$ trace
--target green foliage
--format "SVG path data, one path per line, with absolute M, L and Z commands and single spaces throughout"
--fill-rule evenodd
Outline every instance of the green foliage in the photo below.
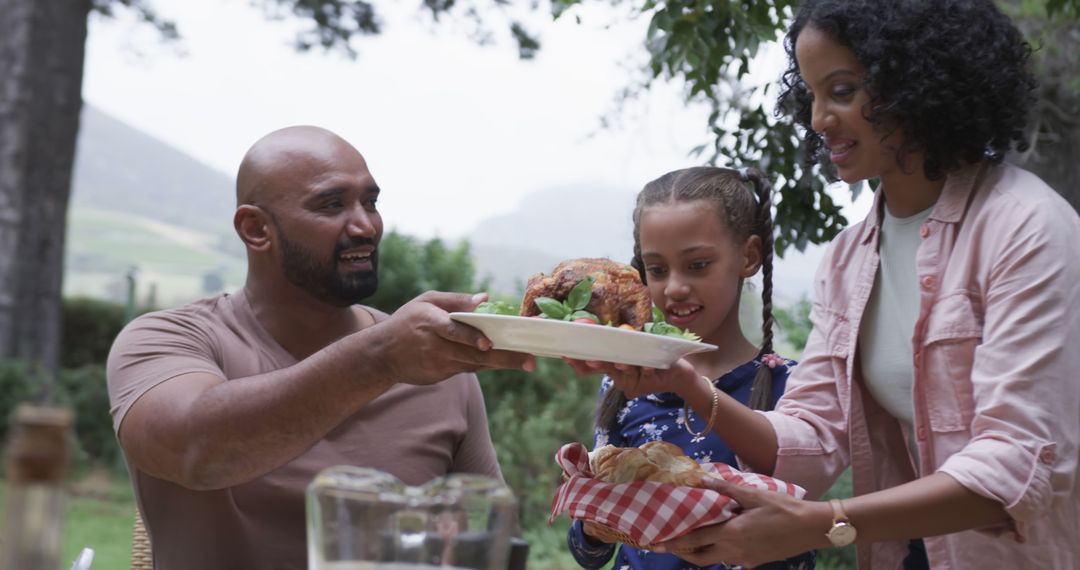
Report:
M 1047 0 L 1045 5 L 1046 13 L 1049 18 L 1054 18 L 1059 15 L 1070 18 L 1080 19 L 1080 0 Z
M 804 296 L 792 306 L 787 308 L 781 307 L 774 307 L 773 314 L 780 331 L 791 346 L 801 353 L 805 347 L 812 325 L 809 317 L 811 306 L 809 299 Z
M 477 307 L 474 312 L 480 313 L 493 314 L 508 316 L 516 316 L 520 314 L 520 304 L 511 301 L 499 300 L 481 302 Z
M 60 349 L 61 368 L 57 381 L 57 391 L 54 395 L 55 403 L 68 406 L 75 412 L 76 463 L 80 465 L 94 463 L 110 466 L 120 463 L 120 451 L 113 429 L 105 373 L 105 364 L 112 342 L 126 323 L 127 311 L 123 305 L 108 301 L 86 298 L 64 299 L 62 318 L 62 337 Z M 150 308 L 142 308 L 139 312 L 147 312 Z
M 260 7 L 269 19 L 281 19 L 287 12 L 299 20 L 310 23 L 309 27 L 298 32 L 293 43 L 296 50 L 305 52 L 317 47 L 327 51 L 337 51 L 350 58 L 357 58 L 358 52 L 353 43 L 354 38 L 382 33 L 383 24 L 375 4 L 366 0 L 251 0 L 250 4 Z M 504 15 L 506 0 L 494 0 L 490 6 L 481 6 L 479 2 L 452 0 L 422 0 L 422 5 L 435 21 L 450 14 L 460 15 L 473 25 L 474 30 L 468 35 L 480 44 L 488 43 L 492 40 L 483 13 L 494 7 L 500 15 Z M 154 27 L 164 40 L 172 41 L 180 39 L 180 32 L 174 22 L 160 16 L 150 0 L 91 0 L 91 10 L 105 16 L 113 16 L 115 7 L 119 5 L 129 10 L 140 20 Z M 507 35 L 517 44 L 520 59 L 532 59 L 541 47 L 538 37 L 523 26 L 521 22 L 509 18 L 501 24 L 506 26 Z
M 60 369 L 55 390 L 51 396 L 51 404 L 69 407 L 75 412 L 75 441 L 74 458 L 77 466 L 99 464 L 109 467 L 118 464 L 120 457 L 119 449 L 113 429 L 105 375 L 105 362 L 113 340 L 125 324 L 125 309 L 123 305 L 101 300 L 84 298 L 64 299 L 62 318 L 62 337 L 60 351 Z M 41 397 L 41 381 L 29 366 L 18 361 L 4 360 L 0 362 L 0 441 L 6 440 L 10 414 L 18 403 L 39 401 Z
M 707 123 L 714 140 L 693 150 L 697 155 L 712 147 L 706 162 L 738 167 L 753 166 L 768 174 L 780 196 L 776 203 L 776 249 L 780 255 L 791 245 L 802 251 L 808 243 L 825 243 L 848 224 L 839 207 L 826 191 L 819 165 L 806 166 L 798 132 L 790 121 L 777 119 L 772 110 L 776 92 L 775 79 L 762 87 L 743 84 L 750 71 L 750 63 L 762 45 L 780 39 L 797 0 L 725 0 L 718 2 L 679 0 L 664 2 L 644 0 L 634 8 L 651 19 L 644 43 L 648 54 L 648 79 L 640 87 L 647 90 L 655 80 L 677 80 L 686 85 L 689 101 L 703 101 L 712 109 Z M 552 8 L 556 19 L 583 0 L 554 0 Z
M 412 237 L 391 232 L 383 237 L 379 247 L 379 286 L 375 295 L 363 302 L 385 312 L 390 313 L 423 292 L 430 290 L 461 292 L 471 292 L 480 289 L 474 289 L 475 269 L 468 243 L 464 241 L 452 250 L 437 238 L 422 242 Z
M 110 467 L 118 464 L 121 458 L 119 445 L 114 432 L 106 381 L 104 364 L 91 364 L 78 368 L 61 370 L 58 377 L 58 391 L 55 398 L 55 403 L 71 408 L 76 416 L 74 428 L 76 439 L 75 459 L 77 465 L 98 464 Z
M 678 338 L 693 341 L 701 341 L 700 337 L 695 333 L 691 331 L 682 329 L 674 325 L 667 323 L 662 310 L 654 306 L 651 311 L 652 321 L 645 323 L 643 330 L 648 333 Z
M 653 16 L 646 40 L 653 78 L 679 79 L 688 86 L 690 97 L 706 101 L 712 109 L 709 121 L 714 138 L 709 163 L 725 162 L 732 166 L 754 166 L 767 173 L 781 196 L 776 205 L 776 249 L 781 254 L 791 245 L 802 251 L 807 243 L 825 243 L 848 223 L 827 193 L 818 168 L 806 168 L 798 133 L 790 122 L 777 120 L 771 111 L 775 93 L 770 94 L 770 87 L 738 86 L 750 71 L 749 65 L 763 43 L 778 40 L 785 27 L 785 21 L 795 4 L 794 0 L 699 2 L 684 0 L 662 3 L 646 0 L 643 8 Z
M 73 298 L 63 300 L 60 366 L 64 368 L 76 368 L 90 364 L 103 364 L 106 360 L 112 342 L 126 323 L 125 306 L 116 303 L 92 298 Z
M 91 0 L 91 10 L 106 16 L 112 16 L 114 5 L 119 4 L 135 13 L 139 19 L 155 28 L 165 40 L 177 40 L 179 36 L 175 23 L 160 17 L 152 6 L 145 0 Z
M 484 392 L 492 437 L 505 478 L 520 502 L 523 528 L 527 531 L 545 528 L 553 494 L 561 481 L 561 471 L 554 460 L 555 453 L 563 444 L 578 441 L 592 447 L 594 416 L 600 377 L 579 377 L 563 361 L 539 357 L 536 371 L 529 373 L 514 370 L 484 371 L 478 374 Z M 554 525 L 562 530 L 561 538 L 565 537 L 566 520 L 560 520 Z
M 11 415 L 17 405 L 22 402 L 33 401 L 40 393 L 41 380 L 32 373 L 29 366 L 19 361 L 11 360 L 0 360 L 0 448 L 7 440 Z

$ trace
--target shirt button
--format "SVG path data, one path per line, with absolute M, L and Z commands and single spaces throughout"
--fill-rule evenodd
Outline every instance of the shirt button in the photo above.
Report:
M 1043 449 L 1040 453 L 1039 458 L 1042 463 L 1046 464 L 1050 464 L 1056 459 L 1056 455 L 1054 451 L 1050 449 Z
M 922 277 L 920 282 L 923 288 L 930 290 L 934 288 L 936 284 L 936 278 L 930 274 L 926 276 Z
M 917 436 L 918 440 L 923 441 L 927 440 L 926 439 L 926 429 L 924 426 L 920 426 L 917 430 Z
M 931 231 L 930 227 L 927 225 L 923 225 L 920 229 L 920 235 L 922 238 L 926 238 L 930 235 Z

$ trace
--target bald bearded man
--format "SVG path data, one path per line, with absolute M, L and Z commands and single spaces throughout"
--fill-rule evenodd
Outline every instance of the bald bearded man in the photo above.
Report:
M 316 127 L 292 127 L 273 132 L 255 143 L 239 166 L 234 227 L 247 249 L 248 275 L 241 290 L 139 317 L 123 330 L 110 351 L 107 374 L 112 414 L 159 570 L 289 569 L 306 567 L 304 489 L 319 469 L 344 464 L 379 468 L 414 486 L 451 472 L 472 472 L 501 478 L 488 430 L 482 395 L 473 371 L 483 368 L 534 368 L 532 357 L 490 349 L 492 344 L 476 330 L 448 319 L 448 311 L 470 311 L 485 297 L 429 291 L 389 316 L 358 304 L 377 290 L 378 244 L 384 227 L 376 205 L 380 190 L 360 153 L 337 135 Z

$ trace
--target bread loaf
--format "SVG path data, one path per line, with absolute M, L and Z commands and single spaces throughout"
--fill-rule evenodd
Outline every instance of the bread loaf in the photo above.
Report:
M 654 481 L 689 486 L 699 486 L 705 473 L 697 462 L 685 455 L 680 447 L 671 443 L 659 441 L 645 443 L 639 448 L 623 448 L 607 445 L 597 449 L 590 454 L 590 467 L 596 479 L 612 483 L 627 483 L 637 481 Z

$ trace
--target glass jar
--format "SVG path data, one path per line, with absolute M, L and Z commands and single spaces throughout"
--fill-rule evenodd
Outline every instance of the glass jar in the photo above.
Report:
M 517 506 L 511 491 L 498 480 L 478 475 L 451 474 L 419 487 L 409 487 L 392 475 L 375 469 L 340 466 L 321 471 L 309 486 L 306 496 L 309 570 L 414 569 L 443 567 L 489 570 L 506 570 L 509 559 L 511 539 L 517 524 Z

